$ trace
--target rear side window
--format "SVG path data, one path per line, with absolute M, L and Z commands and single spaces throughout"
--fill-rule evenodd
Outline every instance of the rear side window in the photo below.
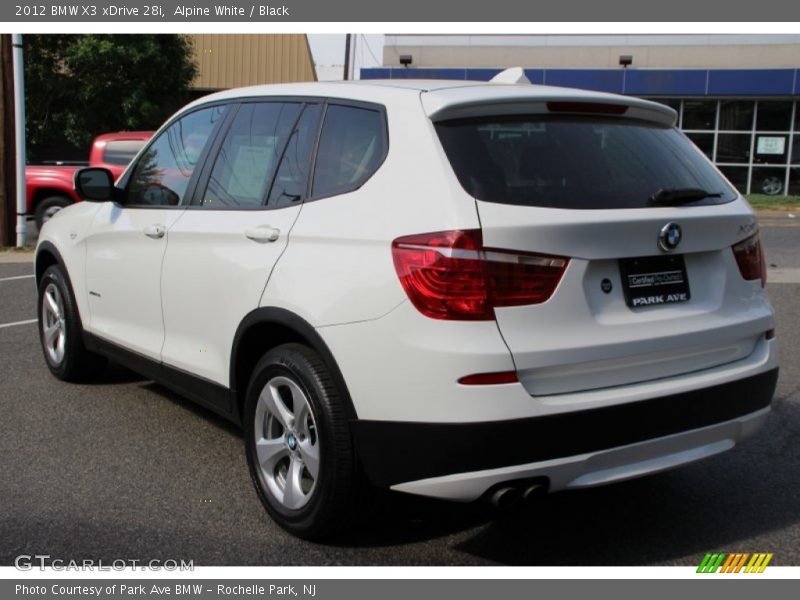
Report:
M 108 164 L 123 165 L 127 165 L 144 145 L 147 140 L 114 140 L 106 142 L 103 161 Z
M 382 163 L 386 152 L 386 133 L 383 115 L 380 111 L 351 106 L 329 105 L 326 111 L 317 154 L 312 195 L 316 197 L 323 197 L 352 191 L 363 185 Z
M 310 104 L 305 107 L 302 115 L 297 124 L 285 149 L 276 175 L 272 184 L 267 204 L 268 208 L 278 208 L 298 202 L 305 196 L 311 154 L 316 136 L 319 117 L 321 107 L 317 104 Z
M 650 198 L 660 190 L 703 189 L 712 195 L 693 203 L 711 204 L 727 202 L 736 198 L 736 193 L 683 134 L 676 129 L 635 120 L 589 117 L 539 116 L 515 116 L 447 121 L 436 123 L 436 129 L 447 156 L 462 186 L 473 197 L 486 201 L 519 205 L 573 209 L 642 208 L 656 205 Z
M 204 194 L 199 202 L 202 206 L 222 208 L 235 207 L 257 207 L 262 205 L 273 177 L 280 154 L 298 118 L 302 105 L 298 103 L 277 103 L 248 103 L 241 106 L 219 150 Z

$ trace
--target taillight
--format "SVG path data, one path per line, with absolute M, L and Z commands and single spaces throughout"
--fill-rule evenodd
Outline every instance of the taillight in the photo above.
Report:
M 396 239 L 392 246 L 394 264 L 401 283 L 414 306 L 426 316 L 437 319 L 458 320 L 493 320 L 495 308 L 543 303 L 549 299 L 559 283 L 568 263 L 568 258 L 484 248 L 481 230 L 456 230 L 408 236 Z
M 760 279 L 763 288 L 765 286 L 767 277 L 766 270 L 766 262 L 764 258 L 763 250 L 758 233 L 736 244 L 732 248 L 743 279 L 750 280 Z

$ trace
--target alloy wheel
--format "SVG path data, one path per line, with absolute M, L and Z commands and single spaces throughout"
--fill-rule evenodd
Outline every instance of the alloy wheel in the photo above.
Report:
M 63 298 L 61 292 L 54 283 L 49 283 L 46 288 L 43 297 L 41 310 L 44 347 L 51 362 L 56 366 L 61 364 L 64 359 L 66 347 L 66 325 Z
M 320 442 L 316 422 L 308 396 L 294 380 L 283 376 L 275 376 L 267 382 L 260 393 L 256 409 L 254 425 L 255 447 L 258 464 L 263 480 L 273 497 L 287 509 L 297 510 L 309 503 L 317 484 L 320 472 Z

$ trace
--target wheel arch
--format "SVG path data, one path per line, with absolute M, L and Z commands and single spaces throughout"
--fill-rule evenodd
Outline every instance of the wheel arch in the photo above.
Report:
M 67 280 L 68 284 L 72 287 L 64 260 L 54 244 L 48 241 L 43 241 L 37 247 L 35 259 L 35 275 L 37 288 L 44 273 L 50 266 L 57 265 L 61 268 Z
M 343 376 L 334 357 L 327 345 L 313 326 L 296 314 L 284 309 L 273 307 L 262 307 L 250 312 L 241 322 L 234 337 L 230 362 L 230 392 L 236 416 L 243 423 L 243 407 L 248 383 L 254 367 L 263 355 L 272 348 L 285 343 L 294 342 L 305 344 L 318 353 L 329 370 L 345 402 L 348 419 L 353 420 L 357 419 L 357 414 Z
M 83 329 L 82 317 L 80 309 L 80 304 L 77 300 L 73 285 L 71 281 L 70 275 L 62 256 L 54 244 L 49 241 L 41 241 L 36 249 L 35 262 L 35 279 L 38 291 L 41 280 L 46 270 L 53 265 L 59 266 L 63 274 L 67 286 L 75 301 L 77 316 L 79 322 L 79 326 Z

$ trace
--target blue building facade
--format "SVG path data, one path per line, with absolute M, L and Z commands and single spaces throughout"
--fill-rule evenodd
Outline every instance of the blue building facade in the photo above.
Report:
M 595 68 L 588 69 L 528 68 L 524 71 L 531 83 L 586 89 L 642 97 L 669 105 L 679 113 L 678 125 L 718 167 L 742 193 L 777 195 L 800 195 L 800 68 L 755 69 L 683 69 Z M 361 79 L 442 79 L 487 81 L 500 72 L 502 68 L 433 68 L 377 67 L 361 69 Z

